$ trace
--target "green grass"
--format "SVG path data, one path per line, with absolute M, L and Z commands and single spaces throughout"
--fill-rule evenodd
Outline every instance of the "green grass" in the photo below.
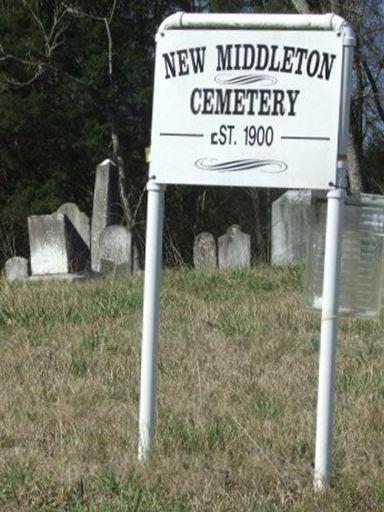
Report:
M 152 457 L 145 465 L 137 462 L 142 290 L 142 278 L 95 281 L 84 283 L 46 282 L 11 286 L 0 282 L 0 511 L 122 511 L 139 512 L 252 511 L 341 511 L 382 510 L 384 506 L 383 466 L 384 384 L 383 318 L 374 322 L 342 318 L 338 345 L 332 487 L 326 492 L 315 495 L 312 488 L 320 315 L 302 309 L 302 267 L 279 269 L 261 266 L 248 271 L 222 272 L 166 271 L 163 277 L 158 382 L 158 411 L 156 441 Z

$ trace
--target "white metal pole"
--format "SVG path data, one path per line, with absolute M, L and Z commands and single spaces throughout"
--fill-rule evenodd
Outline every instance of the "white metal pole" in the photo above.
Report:
M 148 456 L 150 451 L 155 429 L 156 403 L 156 388 L 159 323 L 162 237 L 165 186 L 154 183 L 149 181 L 147 187 L 148 192 L 147 215 L 146 244 L 144 289 L 143 318 L 141 362 L 141 378 L 139 424 L 139 460 L 145 460 Z
M 342 27 L 343 45 L 343 74 L 339 120 L 338 162 L 337 169 L 336 185 L 337 189 L 329 192 L 327 196 L 328 200 L 324 267 L 320 351 L 316 435 L 314 490 L 322 490 L 330 484 L 332 439 L 334 402 L 334 389 L 336 360 L 339 290 L 343 220 L 347 181 L 347 161 L 346 157 L 349 126 L 349 120 L 351 85 L 351 77 L 355 39 L 353 30 L 349 24 L 344 23 Z
M 329 192 L 327 196 L 328 201 L 326 231 L 322 304 L 321 335 L 319 370 L 318 399 L 317 412 L 316 441 L 315 470 L 314 481 L 315 489 L 319 490 L 330 484 L 332 434 L 333 418 L 334 387 L 335 373 L 338 314 L 339 283 L 341 256 L 341 242 L 345 193 L 345 189 L 337 189 Z

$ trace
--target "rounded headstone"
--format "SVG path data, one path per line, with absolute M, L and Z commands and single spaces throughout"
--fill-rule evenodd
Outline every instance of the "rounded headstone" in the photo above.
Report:
M 4 271 L 6 280 L 9 282 L 23 281 L 29 278 L 29 263 L 27 259 L 22 257 L 12 257 L 6 261 Z
M 235 268 L 250 267 L 251 263 L 251 242 L 250 235 L 243 233 L 238 225 L 231 225 L 223 236 L 218 239 L 218 259 L 220 268 Z
M 202 232 L 195 237 L 193 249 L 193 255 L 194 267 L 197 269 L 208 269 L 217 268 L 217 251 L 216 242 L 212 234 L 208 232 Z
M 306 258 L 311 221 L 311 213 L 313 209 L 311 205 L 311 191 L 290 190 L 273 202 L 272 207 L 271 250 L 271 263 L 274 265 L 285 265 L 297 262 Z
M 126 227 L 118 225 L 111 225 L 104 229 L 100 237 L 100 272 L 105 275 L 129 275 L 132 271 L 132 234 Z

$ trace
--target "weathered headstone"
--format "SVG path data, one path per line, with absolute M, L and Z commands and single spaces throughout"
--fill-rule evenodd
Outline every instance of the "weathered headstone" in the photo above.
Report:
M 27 279 L 29 275 L 29 263 L 27 259 L 22 257 L 12 257 L 6 261 L 4 270 L 6 281 L 11 282 L 22 281 Z
M 194 243 L 193 250 L 193 257 L 194 267 L 197 269 L 210 269 L 217 268 L 217 251 L 216 242 L 212 234 L 207 232 L 202 232 L 196 236 Z
M 32 275 L 61 274 L 79 272 L 87 269 L 89 261 L 87 248 L 79 234 L 65 215 L 61 213 L 55 213 L 50 215 L 41 215 L 28 217 L 28 225 L 31 260 L 31 269 Z
M 250 235 L 243 233 L 238 225 L 232 225 L 223 236 L 218 239 L 218 260 L 220 268 L 235 268 L 250 267 L 251 263 L 251 239 Z
M 91 232 L 91 258 L 92 270 L 96 271 L 100 271 L 100 237 L 105 228 L 110 225 L 119 224 L 121 220 L 121 207 L 119 193 L 118 167 L 112 161 L 107 159 L 97 166 L 95 182 Z
M 100 272 L 104 275 L 119 275 L 123 276 L 130 275 L 132 271 L 132 234 L 126 227 L 118 225 L 110 225 L 102 233 L 100 237 Z
M 293 190 L 287 192 L 275 201 L 272 206 L 272 231 L 271 236 L 272 240 L 271 263 L 274 265 L 284 265 L 293 263 L 301 260 L 306 257 L 310 222 L 311 200 L 311 191 L 305 191 Z
M 81 211 L 75 203 L 67 202 L 69 203 L 65 203 L 58 208 L 57 213 L 61 213 L 66 215 L 73 225 L 88 248 L 90 248 L 90 224 L 89 217 L 85 213 Z

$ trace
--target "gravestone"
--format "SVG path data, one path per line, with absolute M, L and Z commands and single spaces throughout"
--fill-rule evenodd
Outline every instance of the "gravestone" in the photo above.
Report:
M 48 215 L 28 216 L 28 226 L 31 260 L 31 271 L 32 275 L 63 274 L 79 272 L 87 269 L 89 260 L 88 257 L 89 252 L 84 242 L 65 214 L 59 213 Z
M 348 196 L 345 201 L 342 240 L 340 281 L 339 288 L 339 314 L 365 318 L 375 318 L 379 316 L 383 291 L 382 287 L 384 243 L 384 196 L 357 193 Z M 324 270 L 324 262 L 326 230 L 327 204 L 325 200 L 313 201 L 311 209 L 311 223 L 310 227 L 304 291 L 304 301 L 307 308 L 322 309 L 322 301 Z
M 218 260 L 220 268 L 239 268 L 250 267 L 251 263 L 251 239 L 250 235 L 243 233 L 238 225 L 232 225 L 223 236 L 218 239 Z
M 210 269 L 217 268 L 217 251 L 216 242 L 212 234 L 207 232 L 202 232 L 196 236 L 194 243 L 193 250 L 193 257 L 194 267 L 197 269 Z
M 119 192 L 119 187 L 118 168 L 111 160 L 107 159 L 97 166 L 95 182 L 91 231 L 91 260 L 92 270 L 96 271 L 100 271 L 100 237 L 105 228 L 110 225 L 120 224 L 121 218 L 121 208 Z
M 311 213 L 311 191 L 305 191 L 293 190 L 285 193 L 272 204 L 271 263 L 274 265 L 285 265 L 300 261 L 306 257 Z
M 90 248 L 90 224 L 89 217 L 85 213 L 81 211 L 75 203 L 67 202 L 69 203 L 65 203 L 58 208 L 57 213 L 61 213 L 66 215 L 77 231 L 87 247 Z
M 4 271 L 6 280 L 9 282 L 23 281 L 27 279 L 29 275 L 29 262 L 26 258 L 20 257 L 12 257 L 6 261 Z
M 102 233 L 100 237 L 100 273 L 104 275 L 115 275 L 126 276 L 132 274 L 132 234 L 126 227 L 118 225 L 110 225 Z

